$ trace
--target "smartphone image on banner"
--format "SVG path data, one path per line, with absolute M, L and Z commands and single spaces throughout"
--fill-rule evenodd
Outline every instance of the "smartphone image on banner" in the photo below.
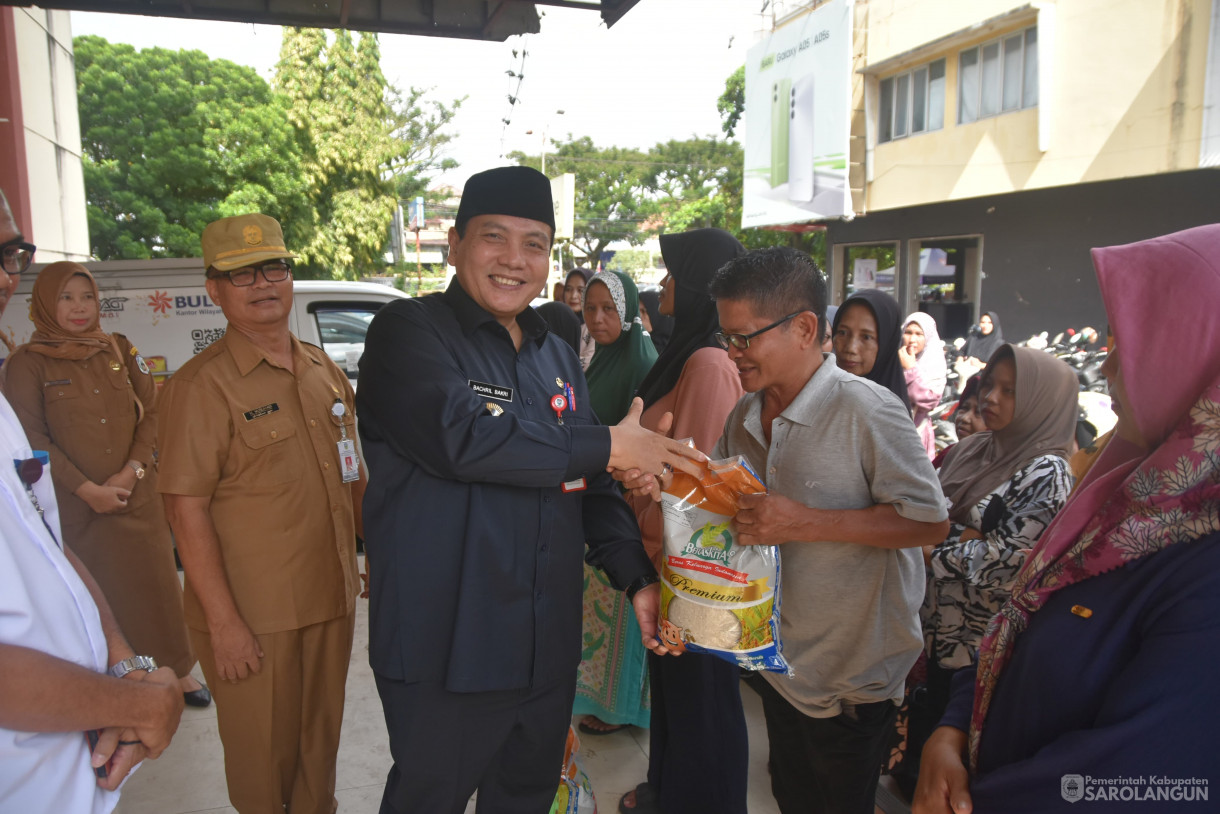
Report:
M 789 107 L 791 87 L 790 78 L 775 80 L 772 87 L 771 114 L 771 146 L 770 184 L 773 189 L 789 181 Z
M 791 201 L 805 203 L 812 201 L 815 193 L 814 140 L 814 75 L 808 74 L 793 81 L 790 88 L 788 110 L 789 125 L 788 130 L 788 197 Z

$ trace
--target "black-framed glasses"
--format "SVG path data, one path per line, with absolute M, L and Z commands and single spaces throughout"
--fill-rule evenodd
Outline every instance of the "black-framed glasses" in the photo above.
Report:
M 32 262 L 36 249 L 35 245 L 17 238 L 0 244 L 0 262 L 5 272 L 12 276 L 18 275 L 28 269 Z
M 745 350 L 749 348 L 751 339 L 775 328 L 803 312 L 803 310 L 791 313 L 777 321 L 770 324 L 759 330 L 749 334 L 727 334 L 722 331 L 718 331 L 713 335 L 718 344 L 725 350 L 732 346 L 740 350 Z
M 290 276 L 291 270 L 290 264 L 284 261 L 274 261 L 263 264 L 245 267 L 212 275 L 213 280 L 226 276 L 235 287 L 244 287 L 251 286 L 255 281 L 257 273 L 261 272 L 265 280 L 270 283 L 274 283 L 284 281 Z

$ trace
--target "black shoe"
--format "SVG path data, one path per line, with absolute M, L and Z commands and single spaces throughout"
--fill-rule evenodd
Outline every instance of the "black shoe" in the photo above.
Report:
M 211 704 L 212 698 L 211 694 L 206 686 L 201 686 L 199 689 L 183 693 L 185 705 L 200 708 L 206 708 Z

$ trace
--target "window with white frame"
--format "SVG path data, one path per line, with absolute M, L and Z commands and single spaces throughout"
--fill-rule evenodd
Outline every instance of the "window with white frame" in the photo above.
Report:
M 913 134 L 942 129 L 944 122 L 945 92 L 945 60 L 941 59 L 899 75 L 880 80 L 879 142 L 887 142 Z
M 958 88 L 958 123 L 966 123 L 1012 111 L 1036 106 L 1038 102 L 1037 67 L 1037 29 L 1032 27 L 963 51 L 959 53 Z

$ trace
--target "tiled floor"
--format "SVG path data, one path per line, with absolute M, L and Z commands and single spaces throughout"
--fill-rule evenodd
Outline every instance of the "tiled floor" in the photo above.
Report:
M 214 707 L 202 710 L 187 708 L 172 744 L 158 760 L 147 762 L 126 782 L 117 814 L 187 814 L 191 812 L 214 814 L 234 814 L 228 802 Z M 355 641 L 347 683 L 347 694 L 341 745 L 338 762 L 337 797 L 341 814 L 376 814 L 390 762 L 384 721 L 367 657 L 368 626 L 367 603 L 362 601 L 358 608 Z M 634 728 L 603 736 L 583 736 L 580 755 L 591 781 L 601 814 L 615 814 L 620 796 L 645 779 L 647 767 L 648 731 Z M 766 766 L 766 735 L 759 698 L 753 691 L 742 688 L 751 740 L 749 814 L 779 814 L 770 790 Z

